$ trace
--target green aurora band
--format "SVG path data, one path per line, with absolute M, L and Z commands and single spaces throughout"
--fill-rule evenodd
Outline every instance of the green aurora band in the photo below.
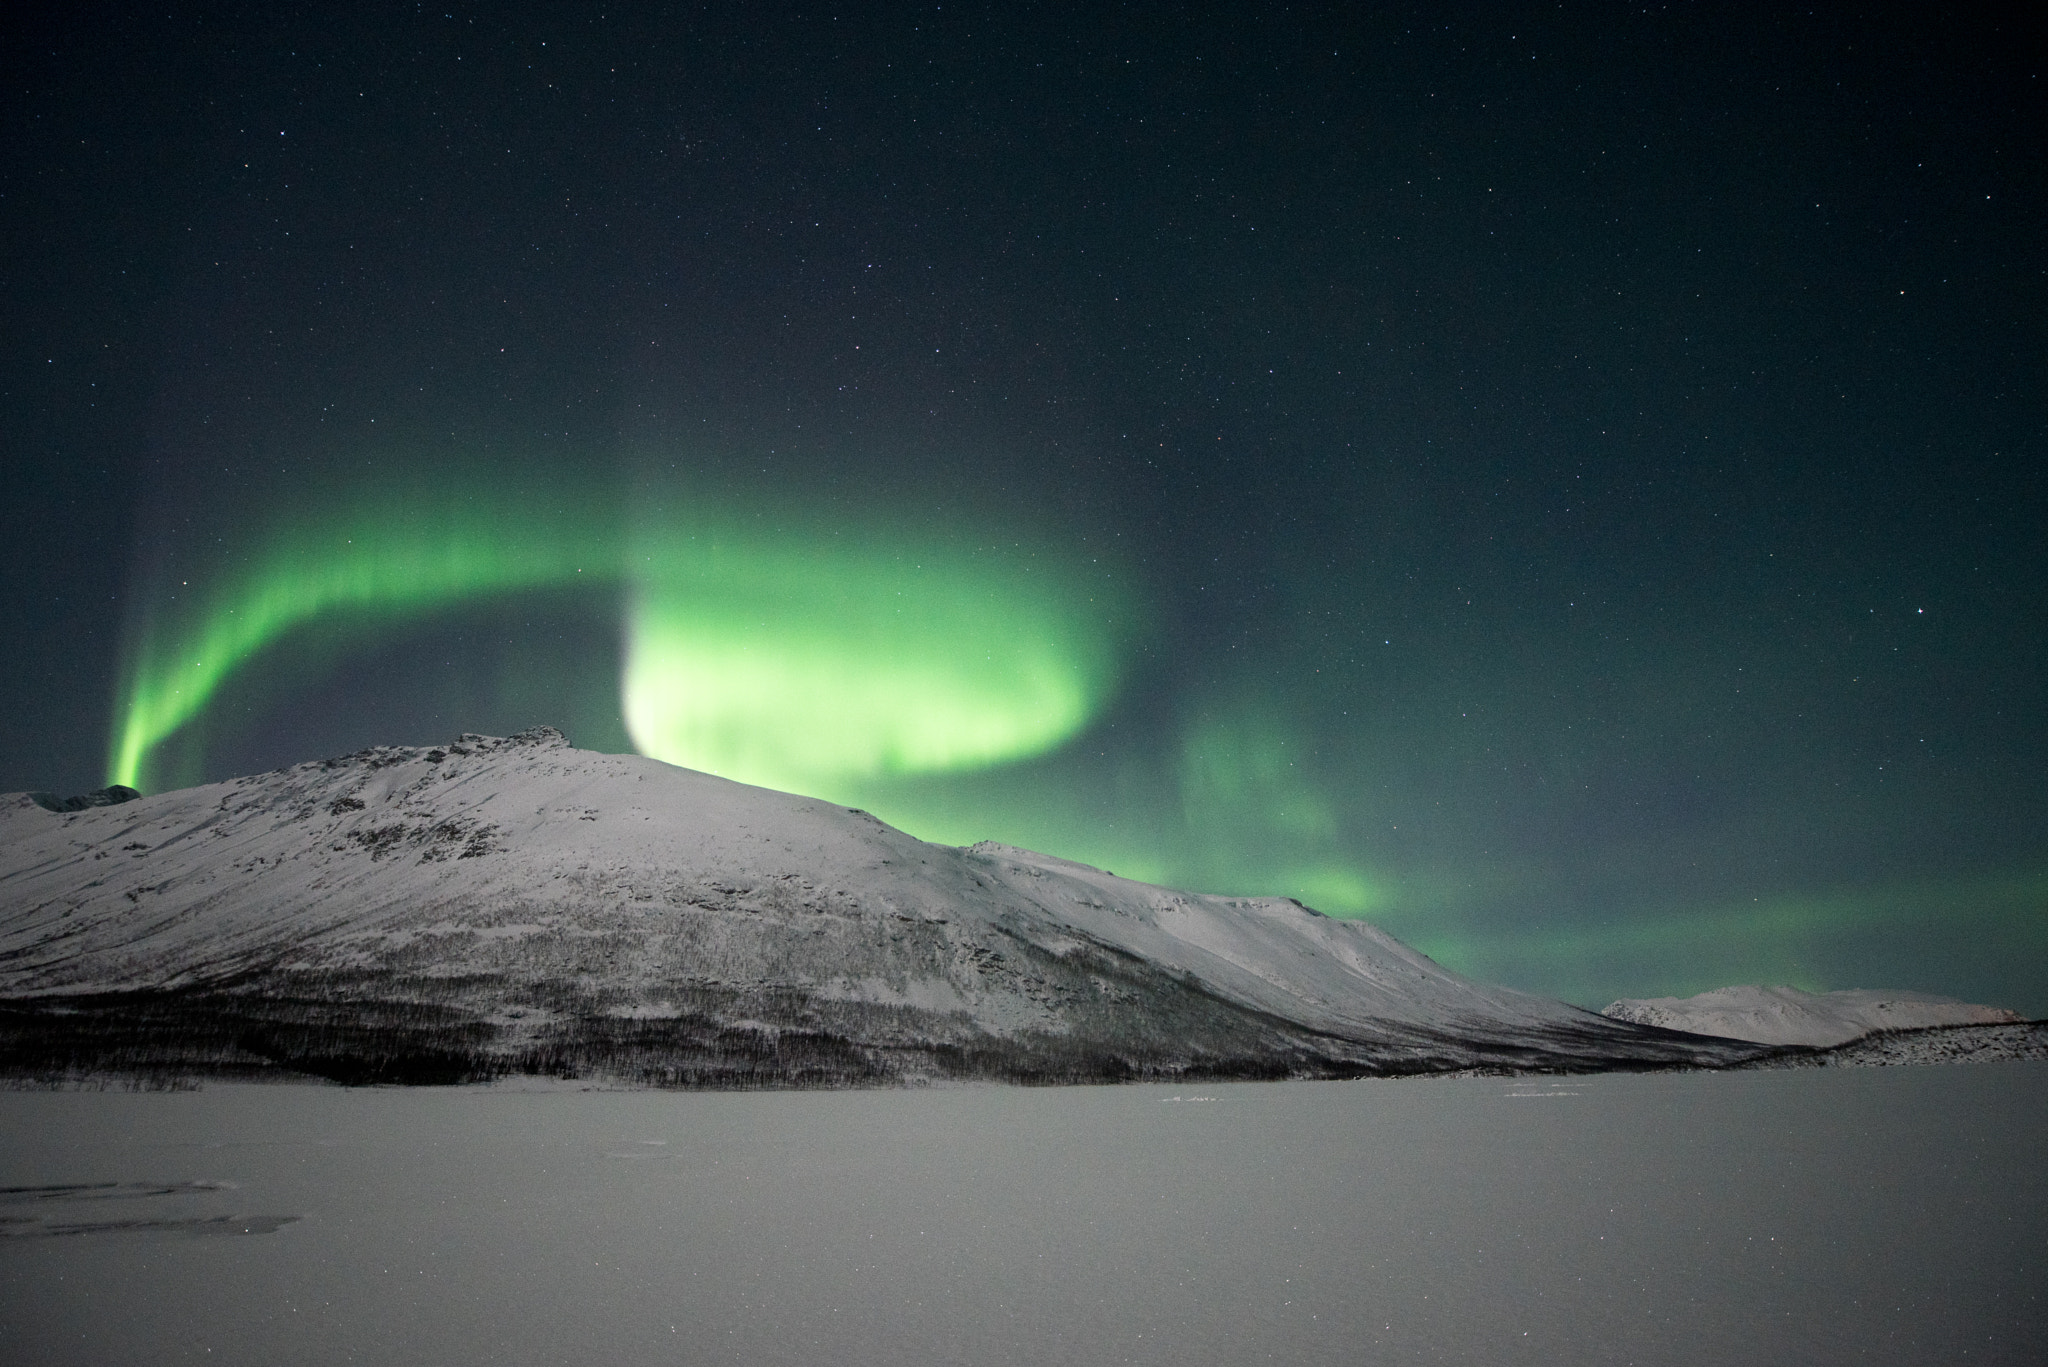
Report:
M 477 598 L 566 585 L 616 584 L 625 604 L 622 708 L 634 745 L 652 757 L 748 782 L 828 797 L 862 780 L 979 768 L 1047 752 L 1085 728 L 1114 690 L 1131 611 L 1104 575 L 1031 546 L 988 547 L 943 529 L 783 519 L 780 527 L 727 509 L 693 506 L 684 514 L 643 492 L 630 519 L 615 500 L 566 501 L 514 483 L 486 481 L 459 496 L 401 487 L 341 500 L 310 500 L 318 515 L 279 518 L 207 581 L 185 584 L 142 616 L 131 637 L 107 768 L 110 782 L 146 787 L 156 748 L 202 717 L 220 686 L 318 618 L 397 619 Z
M 1107 623 L 1087 616 L 1091 596 L 1022 567 L 963 555 L 928 543 L 909 553 L 872 544 L 698 538 L 659 532 L 641 534 L 630 596 L 622 694 L 627 731 L 643 754 L 764 786 L 832 797 L 847 780 L 977 769 L 1045 752 L 1081 731 L 1107 697 L 1116 662 Z

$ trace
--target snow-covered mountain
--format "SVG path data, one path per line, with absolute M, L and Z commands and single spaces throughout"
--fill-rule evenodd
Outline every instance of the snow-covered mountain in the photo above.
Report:
M 1793 987 L 1733 986 L 1686 998 L 1626 999 L 1612 1003 L 1603 1012 L 1608 1018 L 1675 1030 L 1767 1044 L 1829 1048 L 1881 1031 L 2018 1023 L 2022 1018 L 2010 1010 L 1967 1003 L 1955 999 L 1907 991 L 1849 990 L 1812 994 Z
M 1289 900 L 1180 893 L 1004 845 L 953 848 L 924 843 L 861 812 L 632 757 L 576 751 L 546 727 L 507 739 L 467 736 L 442 748 L 386 748 L 137 800 L 57 812 L 26 794 L 0 798 L 0 1035 L 15 1067 L 264 1070 L 284 1066 L 350 1078 L 456 1078 L 522 1070 L 683 1085 L 802 1085 L 935 1077 L 1071 1080 L 1170 1075 L 1257 1076 L 1735 1063 L 1768 1051 L 1612 1020 L 1549 999 L 1461 979 L 1365 923 L 1331 919 Z

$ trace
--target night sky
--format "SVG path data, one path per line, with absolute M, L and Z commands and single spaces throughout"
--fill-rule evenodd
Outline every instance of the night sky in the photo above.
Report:
M 2041 33 L 1956 14 L 1767 13 L 1775 7 L 788 7 L 172 6 L 13 10 L 0 37 L 0 567 L 0 789 L 170 788 L 361 748 L 557 724 L 579 746 L 655 756 L 862 807 L 931 840 L 1000 839 L 1182 887 L 1295 896 L 1332 914 L 1366 915 L 1457 970 L 1589 1004 L 1746 982 L 1917 988 L 2048 1014 L 2048 481 L 2043 477 L 2048 269 Z

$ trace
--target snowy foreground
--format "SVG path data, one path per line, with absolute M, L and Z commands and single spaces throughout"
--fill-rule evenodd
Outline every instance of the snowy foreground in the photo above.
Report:
M 1328 918 L 1285 898 L 1239 899 L 1184 893 L 1011 847 L 929 845 L 859 812 L 633 757 L 575 751 L 547 729 L 507 739 L 467 736 L 443 748 L 390 747 L 110 806 L 55 811 L 23 794 L 0 799 L 0 1063 L 13 1076 L 314 1074 L 344 1081 L 452 1082 L 518 1074 L 693 1087 L 825 1086 L 968 1079 L 1059 1082 L 1156 1078 L 1357 1076 L 1484 1068 L 1723 1067 L 1772 1055 L 1770 1046 L 1656 1029 L 1456 975 L 1366 924 Z
M 48 1364 L 685 1364 L 1393 1364 L 2037 1364 L 2048 1324 L 2048 1062 L 1975 1067 L 1046 1088 L 979 1086 L 785 1093 L 591 1092 L 225 1084 L 185 1093 L 0 1092 L 0 1337 L 12 1361 Z

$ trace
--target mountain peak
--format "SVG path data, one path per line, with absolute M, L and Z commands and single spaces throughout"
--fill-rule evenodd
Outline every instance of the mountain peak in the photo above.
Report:
M 75 813 L 0 802 L 0 998 L 73 1041 L 89 1017 L 96 1050 L 218 1069 L 288 1067 L 340 1076 L 477 1076 L 541 1070 L 673 1085 L 812 1085 L 972 1076 L 1047 1081 L 1163 1076 L 1311 1076 L 1460 1069 L 1724 1063 L 1758 1055 L 1756 1047 L 1688 1039 L 1454 975 L 1366 923 L 1325 917 L 1287 898 L 1226 898 L 1162 888 L 994 841 L 963 849 L 923 842 L 864 813 L 631 756 L 581 752 L 545 726 L 505 738 L 465 735 L 442 747 L 387 747 Z

